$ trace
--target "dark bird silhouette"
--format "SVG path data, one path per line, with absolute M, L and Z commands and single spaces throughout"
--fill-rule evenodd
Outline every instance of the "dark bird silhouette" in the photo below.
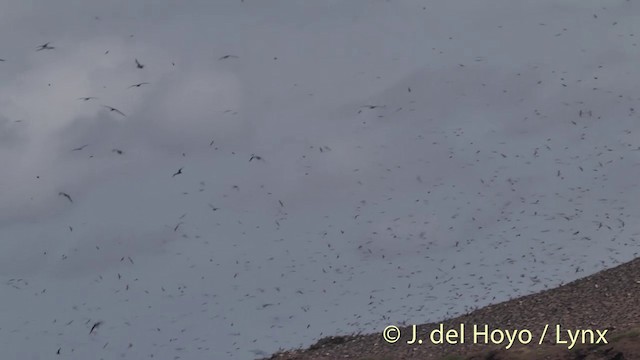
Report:
M 4 62 L 7 60 L 0 58 L 0 62 Z
M 225 55 L 219 58 L 218 60 L 223 60 L 231 58 L 239 58 L 238 56 L 229 54 L 230 55 Z
M 249 160 L 250 163 L 253 159 L 259 160 L 262 160 L 262 157 L 254 154 L 252 154 Z
M 67 198 L 72 204 L 73 202 L 73 201 L 69 194 L 68 194 L 64 192 L 59 192 L 59 196 L 63 196 Z
M 137 87 L 141 87 L 143 85 L 150 84 L 147 82 L 140 82 L 142 83 L 134 84 L 128 87 L 129 88 Z
M 86 146 L 87 148 L 88 144 L 84 144 L 86 145 L 83 145 L 79 147 L 72 149 L 72 151 L 78 151 L 83 150 Z
M 124 113 L 117 109 L 113 107 L 109 106 L 103 105 L 104 107 L 109 109 L 111 113 L 112 112 L 116 112 L 122 115 L 123 116 L 127 116 Z
M 175 172 L 172 176 L 172 177 L 176 177 L 175 176 L 183 173 L 182 172 L 183 167 L 182 167 L 178 169 L 179 170 Z
M 77 99 L 80 100 L 86 101 L 94 99 L 99 99 L 96 97 L 81 97 Z
M 50 43 L 51 42 L 46 42 L 48 43 L 43 44 L 38 47 L 36 51 L 47 50 L 51 50 L 55 48 L 55 47 L 49 45 Z
M 103 322 L 101 321 L 96 321 L 98 322 L 94 323 L 89 333 L 90 334 L 91 334 L 96 330 L 97 330 L 99 326 L 101 326 Z
M 113 149 L 112 152 L 114 152 L 120 155 L 124 154 L 123 153 L 123 151 L 119 149 Z
M 141 64 L 138 60 L 139 59 L 135 59 L 136 67 L 139 69 L 143 69 L 145 65 Z

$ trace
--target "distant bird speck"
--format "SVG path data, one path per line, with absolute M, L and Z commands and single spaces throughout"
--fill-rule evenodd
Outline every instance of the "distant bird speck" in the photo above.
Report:
M 39 46 L 38 47 L 36 51 L 46 50 L 50 50 L 55 49 L 55 47 L 48 45 L 51 43 L 49 42 L 46 43 Z
M 143 85 L 150 84 L 147 82 L 142 82 L 140 83 L 134 84 L 128 87 L 129 88 L 137 87 L 141 87 Z
M 73 201 L 69 194 L 68 194 L 64 192 L 59 192 L 58 196 L 63 196 L 67 198 L 72 204 L 73 202 Z
M 97 330 L 99 326 L 101 326 L 103 322 L 101 321 L 97 321 L 99 322 L 95 322 L 92 327 L 89 333 L 90 334 L 91 334 L 96 330 Z
M 254 154 L 252 154 L 249 160 L 250 163 L 253 159 L 259 160 L 262 160 L 262 157 Z
M 111 111 L 109 112 L 116 112 L 126 117 L 126 115 L 124 113 L 117 109 L 113 107 L 105 105 L 103 105 L 103 107 L 107 108 Z
M 72 151 L 80 151 L 84 149 L 84 148 L 88 146 L 88 144 L 84 144 L 86 145 L 83 145 L 79 147 L 72 149 Z

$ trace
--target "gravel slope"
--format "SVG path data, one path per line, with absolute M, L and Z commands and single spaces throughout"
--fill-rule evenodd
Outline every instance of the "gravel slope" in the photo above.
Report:
M 308 349 L 294 350 L 275 354 L 268 359 L 296 359 L 303 360 L 326 359 L 370 359 L 374 360 L 393 359 L 465 359 L 476 353 L 481 354 L 471 357 L 479 359 L 538 358 L 544 354 L 544 358 L 569 359 L 640 359 L 640 341 L 636 339 L 627 339 L 615 346 L 624 348 L 625 353 L 611 345 L 612 341 L 640 325 L 640 258 L 578 280 L 560 287 L 489 306 L 443 322 L 444 329 L 459 329 L 461 324 L 465 324 L 465 343 L 452 345 L 434 345 L 427 335 L 441 324 L 435 323 L 418 325 L 416 329 L 425 341 L 421 344 L 407 344 L 412 335 L 412 327 L 401 328 L 401 337 L 395 344 L 387 344 L 380 333 L 368 335 L 324 338 Z M 529 330 L 533 338 L 528 345 L 518 344 L 517 339 L 509 350 L 504 349 L 508 344 L 507 338 L 501 345 L 473 343 L 473 325 L 484 326 L 486 323 L 491 329 L 510 330 Z M 593 330 L 593 340 L 589 332 L 585 332 L 585 346 L 578 346 L 583 342 L 580 337 L 572 350 L 567 350 L 571 343 L 567 330 L 588 330 Z M 591 343 L 604 344 L 596 330 L 604 332 L 609 348 L 586 346 Z M 549 327 L 542 345 L 538 342 L 547 323 Z M 502 348 L 498 353 L 489 351 Z M 525 333 L 522 341 L 528 341 Z M 559 338 L 557 332 L 558 324 L 560 328 Z M 560 344 L 557 340 L 569 342 Z

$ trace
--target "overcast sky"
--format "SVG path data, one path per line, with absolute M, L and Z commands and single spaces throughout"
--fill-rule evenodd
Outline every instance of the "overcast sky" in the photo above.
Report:
M 67 358 L 192 359 L 251 359 L 284 348 L 307 346 L 326 335 L 379 331 L 388 324 L 428 322 L 577 279 L 636 256 L 640 158 L 638 132 L 638 5 L 631 1 L 256 1 L 0 1 L 0 174 L 0 345 L 7 359 L 49 359 L 58 351 Z M 104 323 L 90 334 L 91 326 L 100 320 Z M 35 50 L 46 42 L 54 49 Z

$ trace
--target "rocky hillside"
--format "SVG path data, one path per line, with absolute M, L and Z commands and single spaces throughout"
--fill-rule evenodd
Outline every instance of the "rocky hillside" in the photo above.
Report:
M 400 336 L 394 344 L 388 344 L 380 333 L 367 335 L 332 337 L 325 338 L 308 348 L 274 354 L 268 359 L 275 360 L 358 359 L 362 360 L 421 359 L 594 359 L 640 359 L 640 258 L 559 287 L 479 309 L 471 313 L 439 323 L 416 325 L 417 340 L 411 344 L 414 331 L 412 326 L 389 331 L 389 336 Z M 438 339 L 441 324 L 445 338 L 451 344 L 434 344 Z M 488 325 L 488 338 L 482 334 Z

